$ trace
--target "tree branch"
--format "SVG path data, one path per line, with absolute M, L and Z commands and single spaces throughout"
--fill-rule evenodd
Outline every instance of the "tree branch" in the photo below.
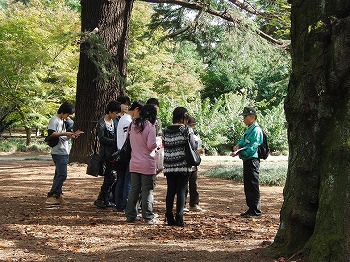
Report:
M 189 2 L 182 0 L 140 0 L 140 1 L 152 3 L 166 3 L 178 5 L 187 8 L 194 10 L 199 10 L 221 18 L 229 22 L 247 27 L 246 23 L 243 23 L 242 19 L 232 16 L 230 12 L 224 11 L 224 12 L 211 8 L 209 4 L 194 2 Z M 276 45 L 283 48 L 288 48 L 290 42 L 276 39 L 270 35 L 267 34 L 256 28 L 256 32 L 259 36 Z M 247 4 L 238 2 L 237 0 L 229 0 L 232 4 L 250 13 L 255 14 L 264 14 L 256 10 Z M 185 29 L 188 30 L 188 28 Z

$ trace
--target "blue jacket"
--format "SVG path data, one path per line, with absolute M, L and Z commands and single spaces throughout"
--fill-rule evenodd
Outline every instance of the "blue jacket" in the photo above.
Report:
M 262 130 L 256 121 L 255 123 L 250 126 L 245 132 L 243 137 L 242 137 L 238 143 L 241 147 L 247 147 L 247 149 L 242 151 L 239 155 L 239 157 L 243 160 L 247 160 L 255 158 L 258 158 L 258 147 L 263 141 L 263 135 Z

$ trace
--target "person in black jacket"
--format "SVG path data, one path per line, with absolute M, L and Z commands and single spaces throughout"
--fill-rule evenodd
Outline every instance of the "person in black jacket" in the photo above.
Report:
M 113 164 L 107 160 L 117 149 L 117 126 L 115 125 L 113 120 L 117 117 L 121 110 L 120 103 L 116 101 L 112 101 L 108 103 L 106 108 L 105 115 L 102 119 L 100 119 L 97 125 L 96 130 L 100 146 L 99 149 L 99 153 L 103 160 L 105 165 L 104 180 L 99 194 L 97 200 L 95 200 L 94 205 L 99 208 L 115 207 L 109 200 L 109 195 L 110 189 L 115 180 L 113 169 Z

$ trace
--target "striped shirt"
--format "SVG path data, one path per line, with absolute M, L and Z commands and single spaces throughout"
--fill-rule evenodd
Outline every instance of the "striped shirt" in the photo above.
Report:
M 182 125 L 172 125 L 165 128 L 163 133 L 164 153 L 164 172 L 166 176 L 168 172 L 169 173 L 182 173 L 186 175 L 189 172 L 191 172 L 192 167 L 187 165 L 185 154 L 185 145 L 188 139 L 186 133 L 186 126 Z

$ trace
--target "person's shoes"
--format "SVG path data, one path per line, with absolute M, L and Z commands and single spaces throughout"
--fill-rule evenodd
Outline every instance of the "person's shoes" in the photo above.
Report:
M 106 208 L 115 208 L 115 204 L 109 201 L 104 201 Z
M 256 217 L 261 216 L 261 213 L 257 213 L 257 212 L 251 210 L 247 210 L 246 212 L 240 214 L 241 217 L 249 218 L 252 217 Z
M 67 201 L 63 199 L 63 197 L 61 193 L 57 198 L 59 200 L 60 204 L 66 204 Z
M 120 212 L 124 213 L 125 211 L 126 210 L 122 209 L 113 208 L 113 211 L 116 212 Z
M 185 207 L 184 206 L 183 212 L 189 212 L 189 209 Z
M 176 214 L 175 217 L 175 225 L 177 226 L 184 227 L 184 224 L 183 215 Z
M 131 223 L 136 223 L 134 222 L 138 221 L 142 219 L 142 216 L 138 214 L 136 217 L 136 218 L 131 217 L 127 217 L 126 222 Z
M 104 209 L 107 208 L 105 201 L 101 200 L 102 199 L 98 199 L 94 201 L 94 204 L 96 207 Z
M 98 199 L 94 201 L 94 205 L 99 208 L 105 209 L 106 208 L 115 208 L 115 204 L 111 202 L 100 199 Z
M 48 196 L 45 202 L 45 204 L 52 205 L 60 205 L 61 203 L 60 198 L 59 200 L 60 196 L 61 195 L 57 195 L 55 194 L 51 196 Z
M 153 217 L 155 218 L 149 220 L 145 220 L 145 222 L 149 225 L 159 224 L 160 222 L 160 221 L 157 217 Z
M 202 212 L 206 212 L 207 211 L 203 209 L 197 205 L 193 206 L 190 206 L 189 210 L 192 211 Z
M 165 222 L 167 222 L 167 225 L 170 226 L 174 226 L 175 224 L 175 220 L 173 215 L 171 212 L 170 214 L 166 213 L 165 216 Z
M 132 223 L 136 222 L 136 218 L 127 217 L 126 222 L 128 223 Z

